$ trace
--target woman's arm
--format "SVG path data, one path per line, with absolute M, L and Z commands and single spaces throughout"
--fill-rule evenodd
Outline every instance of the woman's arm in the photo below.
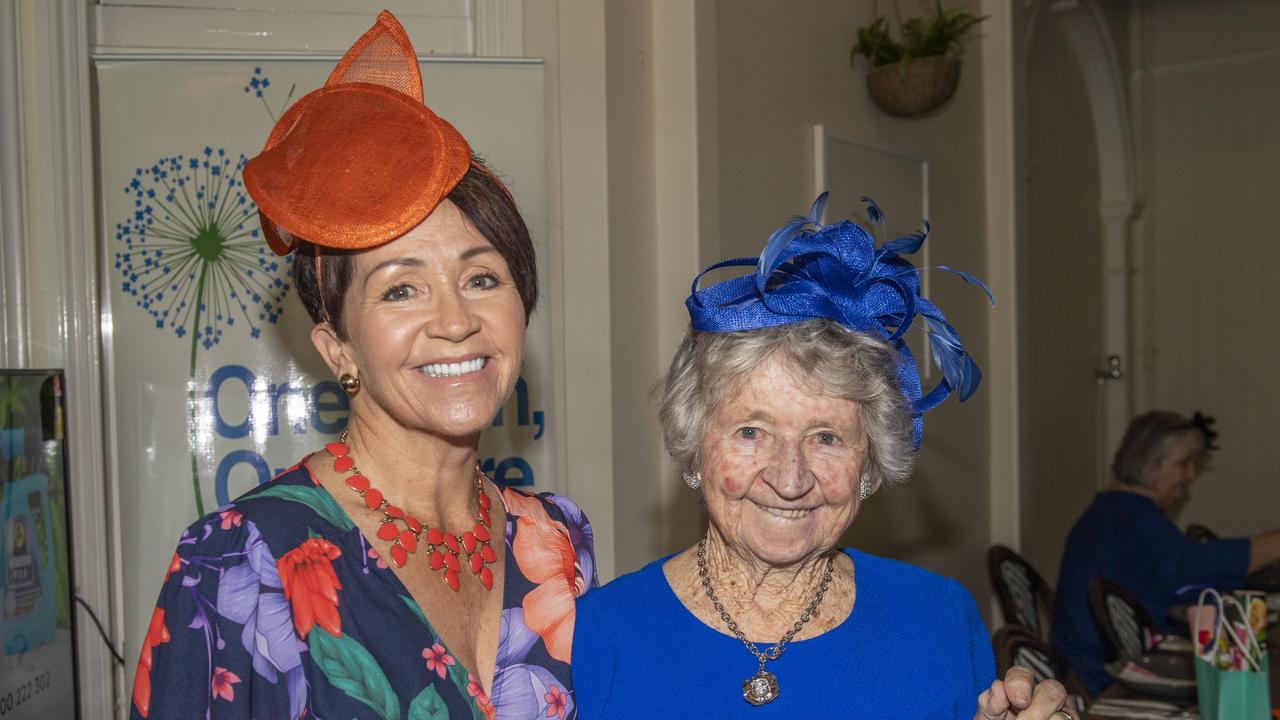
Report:
M 131 718 L 153 720 L 205 717 L 217 720 L 248 720 L 255 717 L 300 718 L 306 711 L 307 688 L 299 652 L 299 642 L 272 557 L 255 526 L 232 507 L 202 519 L 184 532 L 173 555 L 143 643 L 133 682 Z
M 1267 566 L 1280 562 L 1280 528 L 1271 531 L 1253 536 L 1250 540 L 1250 558 L 1247 572 L 1253 573 Z

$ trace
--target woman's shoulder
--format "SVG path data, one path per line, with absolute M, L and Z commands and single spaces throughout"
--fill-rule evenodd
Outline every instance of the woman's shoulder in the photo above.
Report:
M 585 514 L 578 505 L 565 496 L 549 492 L 532 493 L 510 487 L 502 487 L 501 492 L 502 501 L 511 520 L 507 525 L 507 538 L 519 567 L 534 582 L 548 573 L 552 567 L 565 569 L 571 567 L 574 575 L 572 579 L 579 595 L 598 585 L 592 528 Z M 566 555 L 573 557 L 571 566 L 565 565 Z
M 853 560 L 856 581 L 860 587 L 864 585 L 879 589 L 889 589 L 896 598 L 915 598 L 929 603 L 940 597 L 949 597 L 963 601 L 974 602 L 968 589 L 957 580 L 902 561 L 883 557 L 850 548 L 842 550 Z
M 664 557 L 653 561 L 638 570 L 618 576 L 585 596 L 579 601 L 581 606 L 589 612 L 597 612 L 609 616 L 626 607 L 643 607 L 651 610 L 655 608 L 654 600 L 661 593 L 669 591 L 662 564 L 669 558 Z
M 352 530 L 355 524 L 327 490 L 320 486 L 306 465 L 304 459 L 281 473 L 271 480 L 248 491 L 214 513 L 225 520 L 229 516 L 236 525 L 247 522 L 258 531 L 268 546 L 278 554 L 297 546 L 309 538 L 318 536 L 331 537 Z
M 566 496 L 551 492 L 531 492 L 508 486 L 501 486 L 501 494 L 509 512 L 518 516 L 538 513 L 535 507 L 551 516 L 554 520 L 567 524 L 590 526 L 586 516 L 579 505 Z

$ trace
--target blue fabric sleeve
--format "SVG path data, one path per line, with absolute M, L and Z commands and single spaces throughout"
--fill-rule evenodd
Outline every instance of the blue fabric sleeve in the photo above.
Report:
M 1241 586 L 1246 578 L 1252 543 L 1246 538 L 1217 540 L 1201 543 L 1186 536 L 1172 523 L 1156 512 L 1139 516 L 1131 527 L 1131 539 L 1155 565 L 1165 585 L 1164 591 L 1172 594 L 1185 586 L 1211 586 L 1225 591 Z M 1159 624 L 1164 625 L 1167 618 L 1152 618 Z M 1134 588 L 1139 595 L 1143 594 L 1142 588 Z
M 579 600 L 575 625 L 571 670 L 578 720 L 587 720 L 604 717 L 617 668 L 616 656 L 608 639 L 615 636 L 614 630 L 604 631 L 608 619 L 596 609 L 602 603 L 592 602 L 590 594 Z
M 967 719 L 972 717 L 978 706 L 978 699 L 982 692 L 989 688 L 996 677 L 996 672 L 992 641 L 972 596 L 964 586 L 957 581 L 950 580 L 956 593 L 958 609 L 963 619 L 962 631 L 967 637 L 971 674 L 967 705 L 956 709 L 959 717 Z

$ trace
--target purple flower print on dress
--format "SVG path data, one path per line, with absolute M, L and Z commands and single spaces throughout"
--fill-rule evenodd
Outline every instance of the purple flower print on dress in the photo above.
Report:
M 498 718 L 545 719 L 549 717 L 574 717 L 575 704 L 571 693 L 567 693 L 563 683 L 548 670 L 540 666 L 527 664 L 519 664 L 503 668 L 494 678 L 493 689 L 490 695 Z M 554 707 L 546 700 L 549 696 L 554 699 Z M 548 707 L 553 711 L 548 714 Z
M 296 635 L 289 606 L 283 594 L 282 585 L 271 554 L 255 525 L 247 520 L 248 536 L 244 552 L 247 560 L 225 571 L 218 589 L 217 611 L 220 615 L 243 626 L 241 642 L 251 656 L 254 671 L 271 683 L 278 683 L 278 673 L 285 673 L 290 703 L 290 718 L 300 718 L 306 704 L 307 690 L 300 652 L 306 648 Z
M 503 610 L 500 626 L 500 636 L 496 664 L 498 668 L 523 662 L 541 637 L 526 625 L 524 621 L 524 611 L 522 607 L 516 606 Z

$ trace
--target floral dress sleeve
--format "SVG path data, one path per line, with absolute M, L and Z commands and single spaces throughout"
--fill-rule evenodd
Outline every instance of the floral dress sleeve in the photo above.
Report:
M 570 666 L 577 598 L 597 585 L 592 527 L 580 508 L 567 498 L 549 493 L 531 494 L 507 487 L 502 494 L 509 516 L 506 544 L 515 566 L 506 576 L 506 609 L 492 692 L 489 696 L 498 718 L 544 718 L 570 720 L 576 717 L 576 703 L 571 689 Z
M 172 560 L 143 643 L 133 685 L 131 718 L 300 718 L 307 706 L 307 686 L 301 655 L 305 646 L 298 638 L 274 559 L 256 526 L 232 506 L 206 517 L 183 532 Z

